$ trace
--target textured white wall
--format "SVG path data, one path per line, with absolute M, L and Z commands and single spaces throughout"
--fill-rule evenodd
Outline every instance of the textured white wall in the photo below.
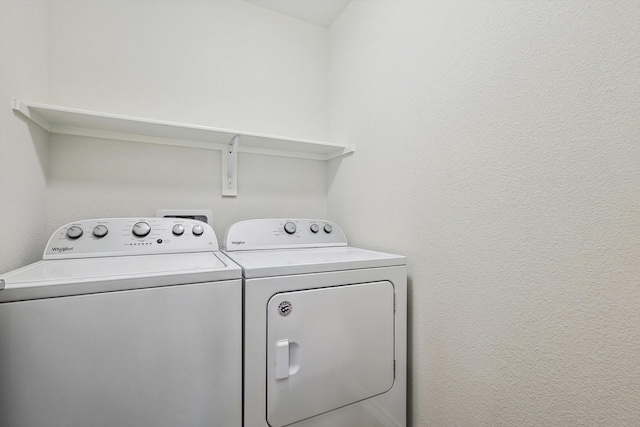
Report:
M 412 426 L 640 426 L 640 79 L 640 1 L 525 2 L 413 1 L 354 1 L 329 29 L 330 139 L 355 142 L 358 151 L 352 158 L 329 164 L 328 212 L 331 218 L 344 226 L 352 243 L 408 255 L 410 275 L 410 388 Z
M 56 104 L 145 117 L 311 139 L 325 139 L 327 130 L 327 31 L 323 29 L 242 1 L 142 1 L 102 0 L 84 2 L 59 0 L 51 3 L 49 24 L 51 102 Z
M 0 1 L 0 273 L 16 268 L 41 257 L 44 244 L 40 237 L 46 233 L 46 184 L 48 149 L 47 141 L 48 135 L 37 126 L 16 116 L 11 109 L 11 97 L 46 99 L 48 91 L 47 66 L 47 14 L 46 1 Z
M 115 1 L 56 1 L 49 4 L 49 57 L 50 103 L 135 116 L 312 139 L 325 139 L 327 130 L 327 31 L 242 1 L 197 1 L 143 2 Z M 213 210 L 215 229 L 221 239 L 227 226 L 236 221 L 252 217 L 281 216 L 326 217 L 326 168 L 324 162 L 239 154 L 238 198 L 221 198 L 220 152 L 56 135 L 51 137 L 48 203 L 48 232 L 73 219 L 106 216 L 153 216 L 159 208 L 197 208 Z

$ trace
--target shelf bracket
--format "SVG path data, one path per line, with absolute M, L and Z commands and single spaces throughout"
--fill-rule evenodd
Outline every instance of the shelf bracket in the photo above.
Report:
M 237 151 L 240 137 L 237 133 L 229 143 L 228 143 L 226 151 L 222 153 L 222 196 L 235 197 L 237 196 Z

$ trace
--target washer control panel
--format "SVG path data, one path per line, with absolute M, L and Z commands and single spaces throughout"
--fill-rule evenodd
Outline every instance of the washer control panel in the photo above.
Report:
M 239 222 L 233 225 L 227 230 L 223 243 L 223 249 L 229 251 L 293 248 L 306 248 L 330 246 L 347 246 L 347 240 L 341 228 L 336 224 L 330 221 L 310 219 L 256 219 Z
M 215 251 L 219 249 L 215 232 L 208 224 L 197 220 L 178 218 L 107 218 L 83 220 L 74 222 L 64 225 L 54 232 L 48 242 L 42 259 L 86 258 L 93 257 L 198 252 Z

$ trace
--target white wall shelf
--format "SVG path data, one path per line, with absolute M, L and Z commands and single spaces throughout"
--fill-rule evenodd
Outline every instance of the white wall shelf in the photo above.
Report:
M 12 108 L 51 133 L 82 136 L 197 148 L 219 150 L 223 152 L 223 195 L 236 196 L 237 152 L 319 160 L 328 160 L 353 153 L 355 149 L 351 146 L 327 142 L 276 136 L 250 132 L 136 117 L 21 101 L 17 99 L 12 99 Z

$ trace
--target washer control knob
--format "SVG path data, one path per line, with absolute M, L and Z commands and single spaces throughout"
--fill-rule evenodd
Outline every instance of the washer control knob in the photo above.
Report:
M 72 226 L 66 231 L 66 236 L 71 239 L 76 239 L 82 236 L 83 232 L 82 228 L 78 226 Z
M 183 235 L 184 231 L 184 226 L 181 224 L 177 224 L 173 226 L 172 231 L 174 235 L 179 236 Z
M 310 230 L 314 233 L 317 233 L 319 230 L 319 226 L 317 224 L 313 224 L 310 226 Z
M 149 224 L 145 222 L 139 222 L 133 225 L 132 232 L 133 234 L 138 237 L 143 237 L 147 236 L 150 232 L 151 228 Z
M 204 228 L 200 225 L 195 225 L 192 230 L 192 233 L 196 236 L 201 236 L 204 232 Z
M 95 227 L 94 228 L 92 233 L 95 237 L 100 238 L 101 238 L 107 235 L 108 233 L 108 229 L 106 226 L 102 225 L 99 225 Z
M 332 231 L 332 226 L 330 224 L 326 224 L 324 227 L 324 231 L 327 233 L 331 233 Z
M 285 232 L 289 234 L 294 234 L 297 230 L 297 229 L 296 225 L 292 222 L 287 222 L 286 224 L 285 222 L 284 228 Z

